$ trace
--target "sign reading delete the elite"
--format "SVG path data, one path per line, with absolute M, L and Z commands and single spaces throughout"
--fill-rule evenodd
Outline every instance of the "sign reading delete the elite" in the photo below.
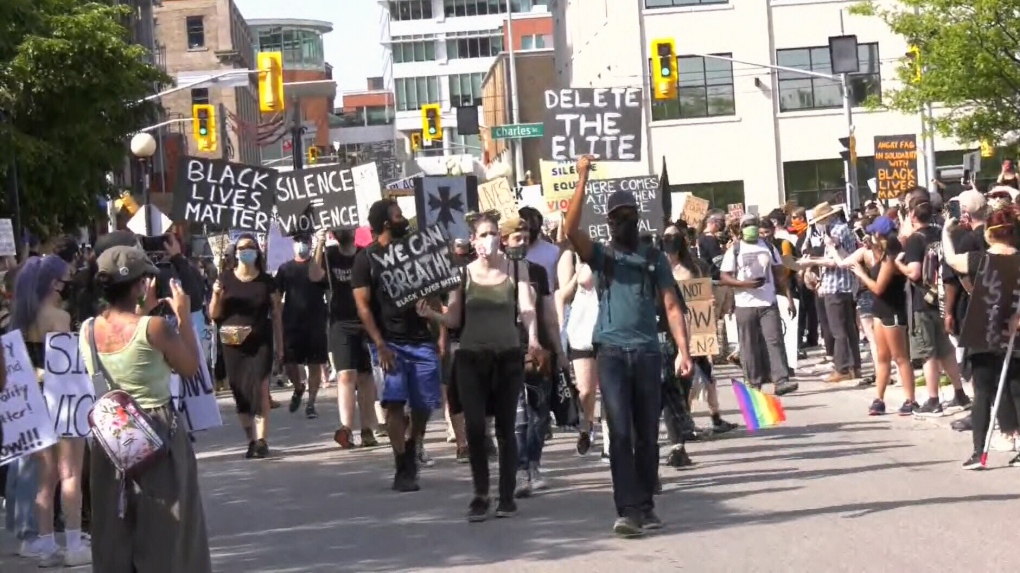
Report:
M 278 220 L 285 235 L 291 236 L 300 233 L 313 233 L 321 229 L 333 230 L 352 229 L 361 227 L 356 190 L 356 182 L 351 169 L 344 169 L 336 165 L 281 172 L 275 181 L 275 194 Z
M 639 217 L 639 233 L 660 234 L 665 219 L 661 200 L 659 196 L 659 181 L 657 176 L 639 176 L 590 181 L 586 184 L 584 204 L 582 210 L 580 226 L 582 230 L 586 230 L 593 240 L 605 242 L 611 240 L 607 218 L 607 200 L 616 191 L 625 191 L 633 195 Z
M 277 171 L 255 166 L 233 163 L 221 160 L 186 156 L 181 158 L 181 166 L 177 178 L 178 183 L 173 202 L 173 221 L 186 221 L 213 226 L 222 229 L 237 229 L 263 233 L 268 231 L 273 205 L 273 196 L 270 186 Z
M 555 161 L 573 161 L 584 155 L 591 155 L 597 160 L 626 161 L 640 161 L 642 156 L 642 89 L 634 87 L 628 88 L 575 88 L 545 91 L 543 124 L 544 132 L 542 158 Z
M 369 249 L 373 265 L 385 291 L 397 308 L 405 308 L 428 296 L 440 294 L 456 288 L 461 282 L 461 271 L 452 261 L 447 240 L 439 226 L 430 226 L 399 241 L 391 243 L 382 249 Z

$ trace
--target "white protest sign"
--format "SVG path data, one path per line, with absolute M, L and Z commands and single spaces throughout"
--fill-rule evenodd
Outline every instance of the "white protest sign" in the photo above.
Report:
M 96 400 L 94 387 L 91 379 L 86 370 L 79 351 L 79 333 L 49 333 L 46 338 L 45 353 L 45 368 L 43 376 L 43 392 L 55 434 L 61 437 L 87 437 L 90 432 L 88 415 Z
M 11 219 L 0 219 L 0 256 L 16 256 L 16 241 L 14 235 L 12 223 Z
M 172 373 L 170 382 L 172 401 L 175 410 L 187 419 L 191 431 L 200 431 L 224 425 L 222 420 L 213 385 L 204 354 L 199 347 L 199 370 L 195 376 L 187 377 L 182 377 L 176 373 Z
M 57 441 L 45 402 L 20 331 L 16 330 L 0 337 L 6 361 L 7 380 L 5 392 L 0 393 L 0 423 L 3 427 L 3 442 L 0 446 L 0 466 L 24 456 L 45 449 Z
M 376 162 L 371 162 L 351 168 L 351 173 L 354 180 L 355 194 L 357 203 L 358 215 L 359 220 L 364 224 L 368 221 L 368 213 L 372 204 L 382 199 L 381 188 Z
M 266 271 L 270 273 L 275 273 L 282 264 L 293 258 L 293 239 L 283 234 L 278 223 L 275 220 L 271 225 L 268 233 L 266 249 Z

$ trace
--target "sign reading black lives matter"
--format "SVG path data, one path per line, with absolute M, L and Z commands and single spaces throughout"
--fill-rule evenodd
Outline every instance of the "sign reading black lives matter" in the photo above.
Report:
M 545 91 L 543 125 L 544 132 L 542 158 L 555 161 L 573 161 L 586 154 L 594 156 L 595 160 L 620 161 L 639 161 L 642 157 L 642 88 L 572 88 Z
M 265 233 L 269 229 L 273 203 L 271 185 L 277 172 L 271 169 L 213 159 L 186 156 L 181 159 L 173 205 L 173 220 L 209 225 L 221 229 L 234 229 Z
M 350 169 L 332 165 L 280 173 L 275 182 L 275 195 L 278 219 L 282 230 L 288 236 L 300 233 L 312 233 L 321 229 L 333 230 L 354 229 L 360 226 L 355 189 L 355 180 Z
M 634 197 L 639 215 L 639 232 L 658 234 L 663 230 L 664 215 L 662 203 L 659 197 L 659 180 L 657 176 L 630 177 L 590 181 L 586 184 L 584 204 L 581 215 L 581 229 L 587 231 L 592 239 L 598 241 L 610 241 L 610 235 L 607 220 L 607 202 L 610 195 L 617 191 L 625 191 L 631 193 Z
M 441 294 L 457 287 L 461 282 L 460 268 L 452 261 L 448 240 L 439 226 L 429 226 L 424 230 L 409 235 L 399 241 L 392 242 L 384 248 L 368 250 L 376 273 L 386 293 L 399 309 L 405 308 L 428 296 Z

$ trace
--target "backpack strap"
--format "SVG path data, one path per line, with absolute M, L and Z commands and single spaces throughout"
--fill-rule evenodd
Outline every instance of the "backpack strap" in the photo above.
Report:
M 658 264 L 659 251 L 655 247 L 649 246 L 646 251 L 645 256 L 645 273 L 642 274 L 642 287 L 641 292 L 644 293 L 646 285 L 644 281 L 651 279 L 651 288 L 653 297 L 657 299 L 658 289 L 655 275 Z

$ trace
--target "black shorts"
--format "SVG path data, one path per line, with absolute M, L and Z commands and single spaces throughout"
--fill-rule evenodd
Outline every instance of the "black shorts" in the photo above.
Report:
M 353 333 L 343 325 L 335 324 L 330 327 L 329 346 L 333 369 L 337 372 L 349 370 L 355 370 L 360 373 L 371 373 L 371 357 L 366 345 L 367 337 L 361 332 Z
M 284 335 L 283 364 L 288 365 L 319 365 L 328 363 L 326 334 L 324 329 L 312 328 L 306 331 L 286 331 Z

